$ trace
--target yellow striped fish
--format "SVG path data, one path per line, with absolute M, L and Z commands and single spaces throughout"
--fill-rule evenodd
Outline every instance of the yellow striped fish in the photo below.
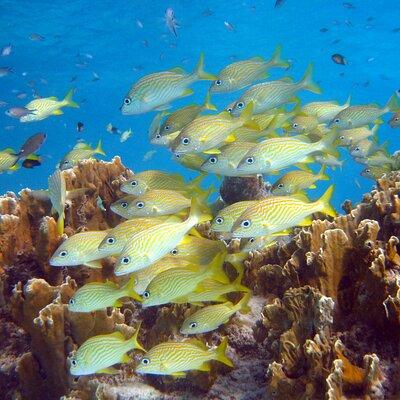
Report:
M 126 214 L 129 218 L 146 217 L 153 217 L 165 215 L 175 214 L 190 207 L 191 200 L 180 193 L 173 190 L 167 190 L 155 189 L 149 191 L 129 202 L 128 206 L 125 210 Z
M 115 276 L 124 275 L 147 267 L 169 253 L 184 237 L 195 225 L 201 222 L 210 220 L 211 216 L 202 212 L 201 206 L 195 198 L 193 198 L 190 214 L 186 220 L 182 222 L 165 222 L 141 231 L 133 235 L 126 244 L 121 253 L 114 270 Z
M 329 180 L 329 177 L 325 175 L 326 166 L 322 166 L 320 170 L 317 174 L 313 174 L 312 171 L 297 170 L 288 172 L 274 183 L 271 189 L 272 194 L 276 196 L 284 196 L 291 195 L 298 192 L 308 188 L 312 189 L 316 188 L 315 182 L 319 180 Z
M 99 260 L 114 254 L 113 249 L 106 249 L 98 250 L 99 245 L 108 233 L 108 230 L 102 231 L 90 231 L 78 233 L 66 239 L 57 249 L 49 260 L 50 265 L 55 266 L 70 266 L 85 265 L 92 268 L 101 268 L 101 263 Z
M 181 304 L 189 303 L 198 305 L 202 305 L 203 302 L 227 302 L 228 300 L 225 295 L 229 293 L 236 292 L 248 292 L 251 290 L 245 286 L 241 285 L 242 275 L 239 275 L 233 282 L 228 284 L 219 282 L 215 280 L 211 279 L 206 279 L 201 282 L 201 291 L 191 292 L 184 296 L 174 299 L 174 303 Z
M 64 170 L 72 168 L 79 163 L 79 161 L 92 158 L 94 154 L 99 154 L 104 156 L 106 155 L 102 148 L 101 139 L 99 141 L 96 148 L 93 148 L 89 145 L 83 142 L 78 142 L 71 151 L 66 154 L 60 163 L 60 170 Z
M 109 334 L 94 336 L 85 341 L 79 348 L 75 354 L 69 359 L 71 375 L 89 375 L 95 373 L 114 373 L 118 371 L 110 367 L 119 363 L 127 363 L 132 360 L 126 353 L 134 349 L 145 351 L 137 340 L 139 327 L 130 339 L 125 339 L 124 335 L 120 332 L 116 332 Z
M 110 253 L 116 255 L 120 254 L 126 244 L 127 240 L 135 234 L 150 227 L 155 226 L 164 222 L 165 222 L 165 218 L 138 218 L 126 221 L 119 224 L 115 227 L 111 229 L 104 235 L 102 240 L 98 243 L 98 250 Z M 177 217 L 171 220 L 180 221 Z
M 291 130 L 293 133 L 300 134 L 307 133 L 312 131 L 319 127 L 320 124 L 315 116 L 304 115 L 302 114 L 298 114 L 293 118 L 291 126 Z
M 47 118 L 52 115 L 63 115 L 61 108 L 68 107 L 79 108 L 78 104 L 72 100 L 72 98 L 74 92 L 72 88 L 67 94 L 64 99 L 60 101 L 55 97 L 41 98 L 35 99 L 28 103 L 25 108 L 32 111 L 29 114 L 25 115 L 20 118 L 20 122 L 26 122 L 39 121 Z
M 189 335 L 194 334 L 199 334 L 209 332 L 218 329 L 220 325 L 227 323 L 232 316 L 237 312 L 246 313 L 250 312 L 248 305 L 251 296 L 251 292 L 248 292 L 236 305 L 231 302 L 226 302 L 222 304 L 211 305 L 200 309 L 186 318 L 183 323 L 180 329 L 180 333 Z
M 179 134 L 170 145 L 172 151 L 179 154 L 194 153 L 199 153 L 201 152 L 214 154 L 219 152 L 218 148 L 224 143 L 235 141 L 235 137 L 231 133 L 239 127 L 244 126 L 254 129 L 260 129 L 252 119 L 253 104 L 249 104 L 243 112 L 240 118 L 233 118 L 226 110 L 216 115 L 206 115 L 197 118 L 184 127 Z
M 340 131 L 338 138 L 339 145 L 350 146 L 356 144 L 362 140 L 366 139 L 373 136 L 374 138 L 379 128 L 378 123 L 371 129 L 368 127 L 363 127 Z
M 188 75 L 182 68 L 175 68 L 171 70 L 150 74 L 143 77 L 133 85 L 124 100 L 121 109 L 122 115 L 128 115 L 139 114 L 154 110 L 161 110 L 166 108 L 173 100 L 193 94 L 193 91 L 187 87 L 198 80 L 214 80 L 216 76 L 206 73 L 203 68 L 204 66 L 204 57 L 202 53 L 194 72 Z
M 216 360 L 229 366 L 233 367 L 232 361 L 225 355 L 228 343 L 225 337 L 217 348 L 210 349 L 203 343 L 196 339 L 192 339 L 181 342 L 169 342 L 161 343 L 155 346 L 148 351 L 141 360 L 139 365 L 136 368 L 136 373 L 143 374 L 168 375 L 179 377 L 184 377 L 186 371 L 194 370 L 205 371 L 210 371 L 209 361 Z
M 196 291 L 201 292 L 201 285 L 198 285 L 207 278 L 212 278 L 223 283 L 230 283 L 223 270 L 223 257 L 217 256 L 213 262 L 207 266 L 191 265 L 186 267 L 172 268 L 158 274 L 150 283 L 142 295 L 142 307 L 156 306 L 173 302 L 174 298 L 179 298 L 191 292 Z
M 216 111 L 216 107 L 210 102 L 210 94 L 208 93 L 202 105 L 190 105 L 179 109 L 175 111 L 169 115 L 161 126 L 158 134 L 167 135 L 181 130 L 185 126 L 199 116 L 200 113 L 205 110 L 212 110 Z
M 76 291 L 73 297 L 69 301 L 68 306 L 69 312 L 82 312 L 86 313 L 110 307 L 121 307 L 123 303 L 119 299 L 125 297 L 129 297 L 141 302 L 141 298 L 134 289 L 135 282 L 133 277 L 126 284 L 121 287 L 115 283 L 110 281 L 106 282 L 91 282 L 83 286 Z
M 224 176 L 244 176 L 249 174 L 242 173 L 236 169 L 237 166 L 244 156 L 255 144 L 251 142 L 233 142 L 235 143 L 228 144 L 220 148 L 220 154 L 210 155 L 204 162 L 201 167 L 202 170 L 209 173 L 213 173 Z
M 333 101 L 313 102 L 309 103 L 302 107 L 301 111 L 306 115 L 313 116 L 317 118 L 319 123 L 327 123 L 331 121 L 338 113 L 350 106 L 351 97 L 349 96 L 347 100 L 343 105 L 339 105 L 337 102 Z
M 48 179 L 48 192 L 52 207 L 56 211 L 58 215 L 57 224 L 57 231 L 60 236 L 64 231 L 64 226 L 65 210 L 64 212 L 66 197 L 66 186 L 65 179 L 63 175 L 58 168 Z
M 8 148 L 1 151 L 0 152 L 0 173 L 4 171 L 11 170 L 16 170 L 20 168 L 17 164 L 19 157 L 15 151 L 15 150 L 11 148 Z
M 386 144 L 379 146 L 374 142 L 368 139 L 364 139 L 359 141 L 359 142 L 355 144 L 350 146 L 350 153 L 352 157 L 365 158 L 375 152 L 380 151 L 386 152 Z
M 391 168 L 388 164 L 386 164 L 382 166 L 368 166 L 361 171 L 360 175 L 367 178 L 374 180 L 376 180 L 380 178 L 385 174 L 389 173 L 392 169 Z
M 276 244 L 276 238 L 275 236 L 271 236 L 265 235 L 267 236 L 262 236 L 255 238 L 256 237 L 249 238 L 249 240 L 241 247 L 241 251 L 246 253 L 263 250 Z
M 178 163 L 187 168 L 193 170 L 197 171 L 201 171 L 201 165 L 204 163 L 205 159 L 205 155 L 201 154 L 174 154 L 172 158 L 178 162 Z
M 234 223 L 245 210 L 249 207 L 255 204 L 258 200 L 254 200 L 250 201 L 243 201 L 232 204 L 224 208 L 220 211 L 218 213 L 212 221 L 211 226 L 211 230 L 217 232 L 230 232 Z
M 255 237 L 276 234 L 294 226 L 309 226 L 312 222 L 311 215 L 316 212 L 323 212 L 333 217 L 336 216 L 336 212 L 329 203 L 330 199 L 332 195 L 334 186 L 332 185 L 327 190 L 316 202 L 305 202 L 293 196 L 282 196 L 270 197 L 263 200 L 259 201 L 245 210 L 235 222 L 232 228 L 231 232 L 234 237 Z
M 137 196 L 144 194 L 147 190 L 158 189 L 173 190 L 190 193 L 193 192 L 198 193 L 202 193 L 201 189 L 197 186 L 205 176 L 201 175 L 189 182 L 185 182 L 182 176 L 178 174 L 170 174 L 165 172 L 154 170 L 148 170 L 135 174 L 133 178 L 125 182 L 121 185 L 120 190 L 125 193 Z
M 254 57 L 250 59 L 236 62 L 229 65 L 222 69 L 219 73 L 216 80 L 213 83 L 210 89 L 210 93 L 223 93 L 232 92 L 244 88 L 261 79 L 265 79 L 268 75 L 268 70 L 274 67 L 287 68 L 291 65 L 287 62 L 281 59 L 281 47 L 278 45 L 270 60 L 266 61 L 261 57 Z
M 269 174 L 298 163 L 302 163 L 313 162 L 313 159 L 309 156 L 319 152 L 332 154 L 336 156 L 337 152 L 333 144 L 336 140 L 337 136 L 337 132 L 334 129 L 319 141 L 311 143 L 307 142 L 302 139 L 294 137 L 280 137 L 269 139 L 253 146 L 238 164 L 237 170 L 243 173 L 252 174 L 264 173 Z
M 155 277 L 161 273 L 170 269 L 187 267 L 193 265 L 193 261 L 187 259 L 181 258 L 176 258 L 171 256 L 167 256 L 154 263 L 148 267 L 135 272 L 131 275 L 134 279 L 134 289 L 137 294 L 142 295 L 150 283 Z
M 330 122 L 330 126 L 343 130 L 344 129 L 352 129 L 371 124 L 377 122 L 381 123 L 380 117 L 389 112 L 397 112 L 400 107 L 398 98 L 396 94 L 393 94 L 385 106 L 382 108 L 377 105 L 372 104 L 366 105 L 350 106 L 338 113 Z
M 249 88 L 236 102 L 232 108 L 232 115 L 237 116 L 241 114 L 250 102 L 254 104 L 253 114 L 259 114 L 271 109 L 281 106 L 289 102 L 293 102 L 296 92 L 303 89 L 319 94 L 321 92 L 319 88 L 312 80 L 312 64 L 307 69 L 303 78 L 299 82 L 295 83 L 285 80 L 280 80 L 260 83 Z

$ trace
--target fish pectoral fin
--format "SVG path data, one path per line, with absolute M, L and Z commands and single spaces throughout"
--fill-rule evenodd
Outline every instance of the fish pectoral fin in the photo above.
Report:
M 221 154 L 221 151 L 219 149 L 214 148 L 207 150 L 203 151 L 204 154 Z
M 384 123 L 383 119 L 379 118 L 373 122 L 376 124 L 383 124 Z
M 308 216 L 298 223 L 298 226 L 309 226 L 311 225 L 313 220 L 312 219 L 310 216 Z
M 189 88 L 185 89 L 181 95 L 181 97 L 186 97 L 191 95 L 195 92 L 191 89 L 187 89 Z
M 236 141 L 236 137 L 233 135 L 231 134 L 227 136 L 224 141 L 227 143 L 231 143 L 235 141 Z
M 54 110 L 52 113 L 52 115 L 60 115 L 64 114 L 62 110 L 60 109 L 56 109 L 58 110 Z
M 107 368 L 106 368 L 96 371 L 96 373 L 103 374 L 118 374 L 119 372 L 119 370 L 113 367 L 109 367 Z
M 199 238 L 203 238 L 201 234 L 198 232 L 196 228 L 192 228 L 188 233 L 189 234 L 192 236 L 194 236 Z M 182 241 L 179 243 L 183 243 Z
M 161 105 L 156 108 L 155 109 L 155 110 L 160 111 L 164 111 L 172 107 L 170 106 L 172 105 L 166 104 L 162 105 Z
M 200 136 L 199 139 L 200 142 L 206 142 L 208 140 L 208 136 L 207 136 L 203 135 L 205 136 Z
M 208 362 L 206 362 L 202 364 L 198 369 L 199 371 L 208 372 L 211 370 L 210 366 Z
M 98 269 L 102 268 L 102 265 L 101 260 L 93 260 L 95 261 L 86 262 L 82 265 L 84 265 L 90 268 L 94 268 Z
M 121 363 L 128 363 L 132 361 L 131 357 L 130 357 L 126 354 L 124 354 L 121 359 Z

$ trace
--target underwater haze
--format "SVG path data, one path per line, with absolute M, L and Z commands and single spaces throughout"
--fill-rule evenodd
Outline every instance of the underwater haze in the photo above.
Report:
M 201 52 L 205 52 L 205 71 L 216 74 L 229 63 L 256 56 L 269 59 L 278 44 L 282 45 L 282 57 L 291 61 L 289 70 L 272 69 L 269 80 L 289 76 L 296 81 L 302 77 L 309 63 L 314 63 L 314 79 L 322 89 L 321 95 L 303 91 L 299 95 L 303 104 L 311 101 L 336 100 L 342 105 L 350 94 L 352 104 L 378 103 L 382 107 L 400 86 L 398 70 L 400 29 L 399 6 L 397 0 L 354 0 L 349 2 L 326 0 L 301 1 L 286 0 L 275 6 L 275 0 L 213 1 L 87 1 L 1 0 L 0 5 L 0 47 L 12 44 L 11 55 L 0 57 L 0 67 L 12 67 L 12 72 L 0 78 L 0 99 L 2 106 L 0 114 L 1 147 L 18 150 L 28 137 L 39 132 L 46 132 L 47 139 L 39 152 L 42 164 L 38 167 L 2 173 L 0 177 L 0 192 L 19 191 L 25 187 L 37 189 L 47 187 L 47 179 L 63 156 L 81 139 L 94 147 L 101 138 L 106 160 L 118 154 L 125 165 L 133 170 L 160 169 L 171 172 L 176 171 L 191 179 L 197 173 L 186 169 L 173 160 L 168 149 L 151 145 L 148 136 L 149 126 L 156 112 L 128 116 L 121 114 L 120 107 L 132 84 L 145 75 L 179 66 L 189 72 L 194 69 Z M 343 169 L 328 170 L 329 181 L 318 182 L 318 189 L 310 192 L 312 198 L 318 198 L 331 183 L 335 184 L 333 203 L 338 210 L 344 199 L 359 200 L 360 194 L 370 190 L 373 181 L 359 175 L 365 166 L 355 163 L 342 147 Z M 64 114 L 25 124 L 5 114 L 6 109 L 24 106 L 36 96 L 62 99 L 71 88 L 75 89 L 74 98 L 80 108 L 63 108 Z M 202 104 L 210 83 L 203 80 L 192 85 L 194 95 L 172 102 L 173 109 L 194 103 Z M 387 114 L 378 134 L 378 143 L 388 141 L 390 153 L 398 149 L 398 132 L 389 127 Z M 241 92 L 213 95 L 212 102 L 221 110 L 238 98 Z M 171 7 L 179 24 L 176 37 L 165 24 L 165 11 Z M 105 127 L 110 123 L 122 132 L 132 128 L 133 135 L 121 144 L 119 135 L 109 133 Z M 346 65 L 335 63 L 331 58 L 334 53 L 345 57 Z M 77 130 L 78 122 L 85 124 L 82 133 Z

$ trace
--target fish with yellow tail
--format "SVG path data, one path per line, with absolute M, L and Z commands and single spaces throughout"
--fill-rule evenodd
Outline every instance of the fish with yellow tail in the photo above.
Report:
M 73 266 L 84 265 L 93 268 L 100 268 L 102 267 L 100 259 L 116 254 L 112 249 L 104 249 L 98 250 L 99 245 L 108 233 L 108 230 L 102 231 L 93 231 L 81 232 L 71 236 L 61 243 L 60 245 L 53 254 L 49 261 L 50 265 L 55 266 Z
M 93 148 L 89 145 L 83 142 L 78 142 L 71 151 L 66 154 L 60 163 L 60 169 L 64 170 L 72 168 L 80 162 L 81 160 L 93 158 L 94 155 L 97 154 L 105 156 L 106 155 L 102 147 L 102 143 L 100 139 L 96 148 Z
M 170 174 L 162 171 L 154 170 L 148 170 L 135 174 L 133 178 L 128 180 L 121 185 L 120 190 L 125 193 L 137 196 L 144 194 L 147 190 L 158 189 L 175 190 L 180 192 L 195 193 L 202 193 L 202 190 L 198 186 L 204 177 L 205 176 L 201 175 L 189 182 L 185 182 L 182 176 L 178 174 Z
M 216 115 L 206 115 L 197 118 L 184 127 L 176 138 L 171 142 L 170 146 L 173 152 L 177 154 L 196 153 L 205 153 L 210 154 L 219 153 L 218 147 L 220 147 L 225 143 L 233 142 L 237 139 L 231 133 L 238 128 L 244 126 L 254 129 L 259 129 L 258 125 L 252 120 L 253 105 L 250 102 L 239 118 L 233 118 L 226 110 Z
M 190 74 L 186 73 L 182 68 L 175 68 L 168 71 L 164 71 L 151 74 L 144 76 L 132 86 L 125 98 L 121 107 L 121 111 L 123 115 L 129 115 L 140 114 L 155 110 L 162 110 L 168 108 L 170 103 L 176 99 L 188 96 L 193 94 L 193 91 L 187 87 L 198 80 L 215 80 L 215 76 L 204 71 L 204 56 L 202 53 L 194 72 Z
M 281 46 L 277 46 L 270 60 L 266 61 L 261 57 L 254 57 L 250 59 L 236 62 L 229 65 L 222 69 L 213 83 L 210 89 L 210 93 L 227 93 L 242 89 L 250 85 L 256 81 L 267 78 L 268 74 L 268 70 L 274 67 L 287 68 L 291 65 L 288 62 L 281 59 Z
M 168 221 L 146 229 L 135 234 L 131 237 L 124 247 L 117 261 L 114 272 L 117 276 L 128 274 L 147 267 L 169 253 L 184 237 L 194 226 L 201 222 L 210 220 L 212 216 L 202 210 L 202 206 L 194 197 L 191 202 L 191 206 L 190 213 L 187 219 L 181 222 L 170 222 Z
M 274 81 L 260 83 L 249 88 L 236 102 L 233 106 L 231 112 L 233 116 L 239 116 L 251 101 L 254 105 L 253 114 L 259 114 L 271 109 L 279 107 L 289 102 L 299 102 L 295 95 L 297 92 L 304 89 L 318 94 L 321 93 L 320 88 L 312 81 L 312 64 L 307 69 L 302 79 L 298 82 L 294 83 L 289 79 L 285 79 Z
M 228 322 L 231 317 L 237 312 L 244 313 L 250 312 L 250 308 L 248 307 L 248 303 L 251 297 L 251 292 L 247 292 L 237 304 L 233 304 L 232 302 L 227 302 L 220 304 L 212 305 L 204 307 L 187 317 L 184 321 L 180 329 L 180 333 L 190 335 L 210 332 L 217 329 L 222 325 Z
M 115 368 L 111 368 L 114 364 L 127 363 L 132 360 L 126 353 L 135 349 L 145 351 L 138 341 L 139 326 L 132 337 L 127 340 L 120 331 L 109 334 L 93 336 L 87 340 L 81 345 L 73 356 L 69 358 L 70 370 L 71 375 L 77 376 L 98 373 L 113 374 L 118 372 Z
M 191 292 L 202 292 L 201 282 L 207 278 L 211 278 L 222 283 L 230 283 L 223 270 L 223 257 L 218 255 L 209 266 L 201 266 L 193 264 L 189 266 L 169 269 L 156 276 L 150 283 L 142 295 L 142 307 L 156 306 L 173 302 L 175 298 L 180 298 Z
M 331 101 L 313 102 L 309 103 L 302 107 L 301 112 L 308 116 L 312 116 L 316 118 L 320 124 L 328 123 L 340 112 L 350 106 L 351 96 L 349 96 L 347 100 L 343 105 L 339 105 L 336 101 Z
M 65 179 L 63 175 L 58 168 L 48 179 L 48 192 L 50 200 L 52 205 L 52 209 L 58 214 L 57 225 L 57 231 L 60 236 L 64 231 L 65 206 L 66 196 L 67 195 Z
M 60 101 L 55 97 L 41 98 L 33 100 L 24 107 L 27 109 L 32 111 L 29 114 L 25 115 L 20 118 L 20 122 L 28 122 L 39 121 L 47 118 L 52 115 L 63 115 L 61 108 L 66 107 L 79 108 L 79 106 L 72 98 L 74 91 L 72 88 L 67 94 L 64 99 Z
M 316 153 L 326 153 L 337 156 L 337 151 L 334 145 L 337 137 L 337 130 L 332 130 L 320 140 L 312 143 L 306 142 L 303 138 L 291 137 L 280 137 L 268 139 L 255 145 L 247 153 L 239 163 L 236 169 L 242 173 L 255 174 L 263 173 L 267 175 L 296 164 L 309 163 L 315 161 L 310 156 Z
M 360 105 L 350 106 L 338 113 L 330 122 L 330 127 L 336 127 L 340 130 L 357 128 L 363 126 L 375 123 L 382 123 L 381 116 L 389 112 L 397 112 L 400 108 L 399 100 L 396 94 L 393 94 L 383 108 L 375 104 Z
M 217 111 L 216 107 L 210 102 L 210 94 L 208 93 L 202 105 L 190 105 L 179 109 L 170 114 L 162 124 L 158 133 L 163 136 L 179 131 L 189 123 L 199 116 L 200 113 L 205 110 L 210 110 Z
M 291 195 L 295 193 L 299 192 L 305 189 L 312 189 L 316 188 L 315 182 L 319 180 L 329 180 L 329 177 L 325 175 L 326 166 L 322 166 L 320 170 L 317 174 L 313 174 L 312 171 L 307 171 L 301 170 L 291 171 L 287 173 L 274 183 L 271 189 L 272 194 L 276 196 L 282 196 Z
M 257 237 L 267 235 L 275 235 L 290 228 L 297 226 L 308 226 L 312 224 L 311 214 L 318 212 L 322 212 L 335 218 L 336 212 L 330 204 L 334 187 L 332 184 L 323 195 L 316 202 L 306 202 L 299 198 L 294 196 L 282 196 L 270 197 L 263 200 L 259 201 L 245 210 L 235 222 L 230 233 L 235 237 Z
M 218 347 L 209 349 L 204 343 L 196 339 L 191 339 L 180 342 L 166 342 L 158 344 L 149 350 L 141 359 L 139 364 L 136 368 L 136 373 L 141 374 L 170 375 L 177 377 L 184 377 L 187 371 L 196 370 L 209 372 L 210 368 L 209 361 L 214 360 L 224 363 L 230 367 L 234 367 L 232 361 L 226 356 L 226 352 L 228 341 L 225 337 Z
M 124 304 L 120 300 L 121 298 L 128 297 L 140 302 L 142 297 L 134 290 L 135 280 L 133 277 L 124 285 L 120 286 L 115 283 L 110 281 L 104 282 L 91 282 L 79 288 L 74 295 L 69 301 L 68 306 L 68 310 L 71 312 L 81 312 L 86 313 L 91 312 L 109 307 L 120 307 Z

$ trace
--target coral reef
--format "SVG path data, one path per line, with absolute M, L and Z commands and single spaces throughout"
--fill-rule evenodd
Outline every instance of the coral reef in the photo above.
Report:
M 146 349 L 161 341 L 179 337 L 179 326 L 194 306 L 172 304 L 162 307 L 143 309 L 128 301 L 120 310 L 104 310 L 85 314 L 69 312 L 66 304 L 79 286 L 91 281 L 112 278 L 112 260 L 106 260 L 103 269 L 75 268 L 61 269 L 49 266 L 48 259 L 63 238 L 58 236 L 49 201 L 26 188 L 17 196 L 9 192 L 0 198 L 0 391 L 2 398 L 43 399 L 175 399 L 382 399 L 400 396 L 399 340 L 400 336 L 400 223 L 400 173 L 392 172 L 377 182 L 377 187 L 354 208 L 348 201 L 343 206 L 345 214 L 330 220 L 315 219 L 310 227 L 296 230 L 288 239 L 259 252 L 250 253 L 245 263 L 245 284 L 254 291 L 249 314 L 237 316 L 217 331 L 206 334 L 202 337 L 209 345 L 219 343 L 223 335 L 229 338 L 228 354 L 235 364 L 234 370 L 214 362 L 210 373 L 192 372 L 183 379 L 168 377 L 140 377 L 133 373 L 137 358 L 122 366 L 118 375 L 92 375 L 75 378 L 68 373 L 68 355 L 89 337 L 118 330 L 129 336 L 142 320 L 139 340 Z M 121 196 L 118 185 L 133 174 L 116 158 L 110 162 L 87 160 L 64 173 L 68 191 L 84 188 L 68 201 L 64 232 L 68 236 L 80 231 L 108 229 L 119 223 L 121 219 L 109 210 L 109 205 Z M 220 192 L 225 202 L 230 203 L 263 195 L 263 183 L 244 180 L 239 190 L 237 181 L 226 179 Z M 234 240 L 227 246 L 230 252 L 238 249 L 240 241 Z M 208 224 L 204 224 L 199 231 L 209 238 Z M 106 211 L 98 206 L 100 197 Z

